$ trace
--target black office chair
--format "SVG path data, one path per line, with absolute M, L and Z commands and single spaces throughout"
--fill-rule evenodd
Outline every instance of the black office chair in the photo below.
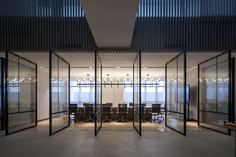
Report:
M 87 104 L 84 104 L 85 109 L 84 110 L 84 114 L 85 116 L 84 121 L 88 122 L 92 122 L 93 120 L 94 111 L 93 108 L 93 104 L 85 103 Z
M 112 103 L 105 103 L 107 104 L 103 104 L 102 112 L 103 111 L 102 113 L 103 117 L 103 121 L 106 122 L 111 122 L 112 109 L 111 111 L 111 109 Z
M 152 113 L 152 122 L 162 122 L 164 119 L 162 115 L 161 108 L 161 104 L 152 104 L 152 111 L 151 109 Z M 161 115 L 161 117 L 157 117 L 160 115 Z
M 141 121 L 144 122 L 145 122 L 145 115 L 144 117 L 145 113 L 145 109 L 146 103 L 141 103 Z
M 118 113 L 117 111 L 118 115 L 118 122 L 128 122 L 127 115 L 128 115 L 127 104 L 118 104 Z
M 132 107 L 135 105 L 133 103 L 129 103 L 129 106 Z
M 69 111 L 70 119 L 72 122 L 72 119 L 75 123 L 77 121 L 78 117 L 78 108 L 77 104 L 70 104 L 69 107 Z M 71 119 L 71 114 L 73 116 Z

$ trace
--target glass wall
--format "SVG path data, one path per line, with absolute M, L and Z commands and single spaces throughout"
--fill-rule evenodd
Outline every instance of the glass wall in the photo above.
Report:
M 134 128 L 135 128 L 140 136 L 141 136 L 141 104 L 141 52 L 139 52 L 139 53 L 136 57 L 134 61 L 133 68 L 133 95 L 134 113 L 134 119 L 133 124 Z
M 70 65 L 64 60 L 59 56 L 54 53 L 50 52 L 50 62 L 49 66 L 50 74 L 50 103 L 50 123 L 49 134 L 52 135 L 69 126 L 69 110 L 68 110 L 70 99 L 70 93 L 69 89 L 70 85 Z
M 165 69 L 166 67 L 166 119 L 166 126 L 171 128 L 180 133 L 186 135 L 186 53 L 184 52 L 174 58 L 166 64 Z
M 100 58 L 97 52 L 95 52 L 95 136 L 97 135 L 102 126 L 102 63 Z
M 7 77 L 6 86 L 7 84 L 6 92 L 7 96 L 6 105 L 6 111 L 8 115 L 6 121 L 7 125 L 6 132 L 7 135 L 29 128 L 33 127 L 37 125 L 37 65 L 21 57 L 11 53 L 6 52 L 7 73 Z
M 218 131 L 225 133 L 229 133 L 228 129 L 224 128 L 224 121 L 230 121 L 230 116 L 229 111 L 231 102 L 230 101 L 230 93 L 231 95 L 230 86 L 230 69 L 229 65 L 230 59 L 230 52 L 227 52 L 213 58 L 202 63 L 198 65 L 199 71 L 199 125 Z
M 0 130 L 3 130 L 4 128 L 4 95 L 5 97 L 4 92 L 4 71 L 5 73 L 4 68 L 4 59 L 2 58 L 0 58 Z

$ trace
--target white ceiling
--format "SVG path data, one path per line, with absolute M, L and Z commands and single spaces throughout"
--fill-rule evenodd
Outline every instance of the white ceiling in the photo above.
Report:
M 132 66 L 135 58 L 137 54 L 135 53 L 100 53 L 99 55 L 102 61 L 103 67 L 103 76 L 107 76 L 108 73 L 111 78 L 116 78 L 120 77 L 125 78 L 128 73 L 132 78 Z M 83 78 L 90 74 L 90 78 L 94 76 L 94 53 L 57 53 L 59 55 L 71 64 L 71 79 L 76 79 Z M 167 62 L 179 53 L 142 53 L 142 76 L 145 77 L 148 73 L 151 78 L 157 78 L 164 79 L 164 67 Z M 30 60 L 38 64 L 39 68 L 40 67 L 48 68 L 49 64 L 49 57 L 48 53 L 23 53 L 21 52 L 17 54 Z M 187 53 L 187 65 L 189 69 L 196 67 L 199 63 L 220 53 Z M 4 53 L 0 53 L 1 56 L 4 56 Z
M 80 0 L 85 13 L 85 16 L 87 20 L 95 40 L 98 47 L 130 47 L 132 39 L 133 32 L 136 18 L 136 12 L 138 8 L 139 0 Z

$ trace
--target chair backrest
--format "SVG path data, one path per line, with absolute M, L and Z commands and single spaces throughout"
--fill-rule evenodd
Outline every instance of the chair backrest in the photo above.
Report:
M 92 105 L 89 103 L 83 103 L 83 106 Z
M 141 113 L 144 113 L 145 109 L 146 103 L 141 103 Z
M 135 105 L 133 103 L 129 103 L 129 106 L 132 107 Z
M 127 112 L 127 104 L 118 104 L 118 111 L 121 112 Z
M 85 107 L 85 113 L 93 113 L 93 104 L 86 104 L 84 105 Z
M 111 104 L 105 103 L 107 104 L 103 104 L 103 113 L 110 113 L 111 111 Z
M 73 113 L 77 113 L 78 109 L 78 108 L 77 104 L 70 104 L 69 106 L 69 110 L 70 114 Z
M 152 113 L 160 113 L 161 111 L 161 104 L 152 104 Z
M 111 103 L 106 103 L 106 105 L 110 105 L 112 107 L 113 104 Z

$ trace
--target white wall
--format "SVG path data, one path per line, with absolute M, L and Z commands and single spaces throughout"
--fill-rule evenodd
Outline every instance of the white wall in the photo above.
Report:
M 38 120 L 42 120 L 48 118 L 49 118 L 49 69 L 47 68 L 38 68 L 38 89 L 37 93 L 38 97 L 37 101 L 38 105 L 38 114 L 37 116 Z
M 113 106 L 118 106 L 119 103 L 123 103 L 123 91 L 124 87 L 123 86 L 119 86 L 119 88 L 115 85 L 113 85 L 111 89 L 111 86 L 106 86 L 106 87 L 105 89 L 103 85 L 102 92 L 102 103 L 113 103 Z

